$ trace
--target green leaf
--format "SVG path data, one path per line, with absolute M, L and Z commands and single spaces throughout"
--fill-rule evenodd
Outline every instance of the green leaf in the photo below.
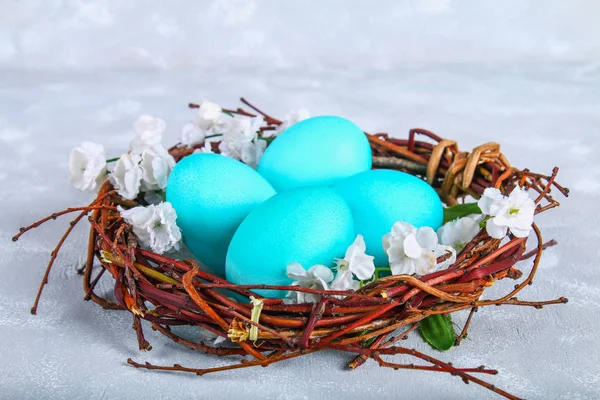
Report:
M 464 204 L 459 204 L 454 206 L 448 207 L 444 209 L 444 217 L 443 222 L 444 224 L 448 222 L 456 219 L 462 217 L 472 214 L 481 214 L 482 212 L 480 208 L 478 207 L 477 203 L 466 203 Z
M 421 320 L 419 327 L 423 338 L 433 347 L 439 350 L 444 351 L 448 350 L 454 345 L 455 337 L 454 339 L 455 333 L 451 317 L 449 315 L 433 314 Z

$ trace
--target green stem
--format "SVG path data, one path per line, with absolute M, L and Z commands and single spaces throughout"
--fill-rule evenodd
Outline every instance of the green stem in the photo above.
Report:
M 217 137 L 223 136 L 223 134 L 213 134 L 211 135 L 205 136 L 205 140 L 206 139 Z
M 375 274 L 374 272 L 375 279 L 379 279 L 379 273 L 382 271 L 390 271 L 391 273 L 391 268 L 389 267 L 380 267 L 375 269 Z
M 156 190 L 155 193 L 159 195 L 162 199 L 164 201 L 166 201 L 166 193 L 164 191 L 160 190 Z
M 119 157 L 114 157 L 116 158 L 111 158 L 106 160 L 106 163 L 109 163 L 118 161 L 121 158 Z

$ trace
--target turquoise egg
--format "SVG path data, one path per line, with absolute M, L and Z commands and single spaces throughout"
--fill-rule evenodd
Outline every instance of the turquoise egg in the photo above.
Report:
M 390 265 L 382 245 L 382 237 L 390 231 L 395 222 L 402 221 L 410 223 L 416 227 L 430 226 L 435 230 L 440 227 L 443 221 L 443 205 L 438 195 L 433 188 L 424 181 L 412 175 L 398 171 L 381 169 L 364 172 L 353 176 L 337 183 L 333 187 L 346 201 L 351 208 L 357 234 L 362 234 L 365 240 L 367 250 L 367 254 L 374 256 L 376 267 L 384 267 Z
M 278 192 L 298 187 L 316 185 L 328 185 L 357 173 L 370 170 L 372 163 L 372 156 L 369 143 L 363 131 L 353 123 L 343 118 L 332 116 L 320 116 L 307 119 L 297 123 L 288 128 L 271 143 L 264 153 L 258 166 L 258 172 L 269 181 Z
M 250 167 L 236 160 L 217 154 L 206 154 L 202 153 L 189 155 L 177 163 L 170 175 L 166 190 L 166 200 L 171 203 L 177 214 L 177 223 L 181 230 L 184 243 L 193 254 L 214 273 L 224 276 L 225 270 L 225 258 L 230 241 L 239 225 L 249 213 L 271 196 L 275 195 L 275 190 L 266 180 Z
M 239 227 L 230 243 L 226 261 L 226 276 L 229 281 L 236 284 L 254 284 L 287 285 L 293 283 L 286 273 L 286 266 L 292 262 L 298 262 L 307 269 L 316 263 L 331 267 L 335 258 L 343 258 L 347 248 L 355 239 L 354 224 L 350 209 L 344 200 L 329 187 L 311 187 L 297 189 L 278 194 L 269 199 L 249 214 Z M 286 291 L 256 290 L 258 294 L 272 297 L 277 296 L 282 297 L 286 296 Z

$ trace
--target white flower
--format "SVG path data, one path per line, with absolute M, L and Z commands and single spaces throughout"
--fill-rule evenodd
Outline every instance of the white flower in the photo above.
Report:
M 162 145 L 157 145 L 146 149 L 141 154 L 141 165 L 143 173 L 143 177 L 141 183 L 141 189 L 144 191 L 159 190 L 164 190 L 166 187 L 168 178 L 175 164 L 175 160 Z
M 499 189 L 493 188 L 486 188 L 482 196 L 477 203 L 483 213 L 491 217 L 486 224 L 486 230 L 490 236 L 497 239 L 502 239 L 507 233 L 508 228 L 513 235 L 520 238 L 524 238 L 528 236 L 530 232 L 536 206 L 534 202 L 526 191 L 517 186 L 508 196 L 503 196 Z
M 205 131 L 196 124 L 194 123 L 188 123 L 182 128 L 181 143 L 189 148 L 193 147 L 204 142 L 206 135 Z
M 91 142 L 83 142 L 80 146 L 76 147 L 71 151 L 69 161 L 69 169 L 70 171 L 69 182 L 76 188 L 83 191 L 92 191 L 97 189 L 107 178 L 106 171 L 106 162 L 107 156 L 104 146 Z
M 179 243 L 181 239 L 181 233 L 179 228 L 176 223 L 177 215 L 169 202 L 165 202 L 157 205 L 150 205 L 146 207 L 140 206 L 126 210 L 119 206 L 118 209 L 121 215 L 128 224 L 130 224 L 141 245 L 149 248 L 156 253 L 161 254 L 173 248 L 179 249 Z
M 438 244 L 438 239 L 434 230 L 429 227 L 422 227 L 418 229 L 406 222 L 398 222 L 393 225 L 391 232 L 385 235 L 382 240 L 383 247 L 388 256 L 392 273 L 396 275 L 403 274 L 409 274 L 424 275 L 446 267 L 455 261 L 455 251 L 449 246 L 443 246 Z M 450 258 L 442 263 L 437 264 L 437 258 L 448 252 L 451 252 Z
M 163 134 L 166 128 L 166 124 L 164 120 L 148 115 L 141 115 L 134 123 L 134 130 L 136 135 L 130 143 L 130 150 L 134 153 L 141 153 L 146 147 L 152 147 L 161 143 Z
M 330 269 L 323 265 L 315 265 L 306 270 L 297 262 L 294 262 L 287 265 L 287 276 L 290 278 L 295 280 L 290 286 L 299 286 L 305 288 L 328 290 L 328 285 L 333 279 L 333 273 Z M 295 299 L 297 303 L 314 302 L 319 301 L 320 296 L 316 294 L 292 291 L 290 291 L 287 296 Z
M 460 250 L 475 237 L 480 230 L 479 222 L 482 220 L 483 216 L 480 214 L 473 214 L 450 221 L 438 228 L 437 235 L 441 244 L 451 246 L 458 250 Z
M 266 142 L 259 139 L 257 133 L 264 122 L 262 116 L 252 118 L 248 118 L 236 116 L 233 120 L 228 130 L 224 133 L 219 146 L 220 153 L 228 157 L 239 160 L 253 167 L 257 165 L 266 147 Z
M 366 246 L 362 235 L 358 234 L 354 242 L 348 248 L 343 259 L 336 259 L 337 269 L 337 273 L 335 279 L 332 284 L 331 289 L 338 290 L 357 289 L 358 282 L 353 279 L 353 274 L 360 280 L 370 279 L 375 272 L 374 257 L 366 254 Z
M 110 177 L 114 186 L 122 197 L 132 200 L 132 199 L 136 198 L 139 192 L 143 173 L 142 167 L 140 166 L 141 156 L 137 154 L 132 154 L 128 153 L 121 156 L 117 162 L 113 171 Z
M 213 102 L 207 101 L 203 101 L 200 105 L 198 112 L 198 118 L 196 123 L 199 127 L 205 131 L 211 130 L 215 131 L 222 127 L 225 123 L 223 116 L 222 109 L 219 105 Z
M 300 109 L 292 111 L 286 116 L 282 122 L 275 131 L 265 131 L 265 134 L 267 137 L 272 135 L 274 136 L 278 135 L 284 131 L 291 126 L 303 120 L 310 118 L 310 114 L 308 110 L 304 109 Z
M 253 168 L 256 169 L 261 158 L 267 146 L 266 140 L 256 139 L 249 144 L 242 147 L 241 157 L 241 161 Z

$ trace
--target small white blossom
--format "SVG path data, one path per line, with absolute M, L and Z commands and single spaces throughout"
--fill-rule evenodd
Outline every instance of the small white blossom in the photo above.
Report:
M 221 154 L 231 158 L 239 160 L 255 168 L 266 147 L 266 141 L 258 139 L 257 133 L 264 122 L 262 116 L 250 118 L 236 116 L 233 120 L 228 130 L 224 133 L 221 141 L 219 145 L 219 149 Z
M 118 209 L 125 221 L 132 226 L 134 232 L 142 246 L 149 248 L 156 253 L 161 254 L 173 248 L 179 249 L 179 243 L 181 239 L 181 233 L 179 228 L 176 223 L 177 215 L 169 202 L 165 202 L 157 205 L 150 205 L 146 207 L 140 206 L 126 210 L 119 206 Z
M 478 204 L 483 213 L 489 215 L 491 218 L 487 220 L 486 229 L 490 236 L 497 239 L 501 239 L 506 236 L 508 228 L 513 235 L 520 238 L 524 238 L 529 235 L 533 221 L 536 206 L 534 202 L 526 191 L 517 186 L 508 196 L 503 196 L 499 189 L 493 188 L 488 188 L 484 191 L 483 196 L 479 199 Z
M 166 188 L 168 178 L 176 163 L 174 159 L 162 145 L 157 145 L 145 149 L 141 154 L 141 165 L 143 173 L 143 177 L 141 183 L 141 187 L 142 191 L 162 190 Z
M 483 216 L 479 214 L 473 214 L 450 221 L 438 228 L 437 233 L 440 244 L 451 246 L 458 250 L 460 250 L 475 237 L 480 230 L 479 222 L 481 221 Z
M 315 265 L 306 270 L 297 262 L 294 262 L 287 265 L 287 276 L 290 278 L 295 280 L 290 286 L 299 286 L 305 288 L 328 290 L 328 285 L 333 279 L 333 273 L 330 269 L 323 265 Z M 320 296 L 316 294 L 292 291 L 288 292 L 288 297 L 295 299 L 296 303 L 315 302 L 319 301 Z
M 391 232 L 385 235 L 382 240 L 383 247 L 388 256 L 392 273 L 396 275 L 402 274 L 417 275 L 424 275 L 446 267 L 455 261 L 455 250 L 449 246 L 443 246 L 438 244 L 438 239 L 434 230 L 429 227 L 422 227 L 418 229 L 406 222 L 398 222 L 393 225 Z M 437 258 L 448 252 L 451 252 L 450 258 L 442 263 L 437 264 Z
M 256 169 L 261 158 L 267 146 L 266 140 L 256 139 L 248 145 L 242 147 L 241 161 L 253 168 Z
M 69 169 L 70 171 L 69 182 L 76 188 L 83 191 L 94 191 L 107 179 L 106 170 L 106 162 L 107 156 L 104 146 L 91 142 L 83 142 L 81 145 L 76 147 L 71 151 L 69 161 Z
M 207 101 L 203 101 L 200 105 L 198 112 L 198 118 L 196 122 L 199 127 L 205 131 L 211 131 L 214 133 L 221 133 L 217 131 L 219 131 L 226 125 L 226 121 L 223 114 L 222 109 L 219 105 L 213 102 Z
M 159 145 L 162 141 L 162 136 L 166 128 L 166 124 L 164 120 L 148 115 L 141 115 L 134 123 L 134 130 L 136 135 L 130 143 L 130 151 L 134 153 L 141 153 L 145 148 Z
M 120 195 L 125 198 L 131 200 L 137 197 L 143 176 L 143 171 L 140 165 L 141 155 L 128 153 L 121 156 L 117 162 L 114 169 L 111 174 L 110 179 Z
M 278 135 L 284 131 L 291 126 L 303 120 L 310 118 L 310 114 L 308 110 L 304 109 L 300 109 L 292 111 L 286 116 L 282 122 L 275 131 L 265 131 L 265 134 L 267 137 L 272 135 L 274 136 Z
M 181 140 L 181 144 L 189 148 L 193 147 L 204 142 L 206 135 L 205 131 L 196 124 L 194 123 L 188 123 L 184 125 L 182 131 Z
M 374 261 L 374 257 L 366 254 L 366 246 L 362 235 L 357 235 L 356 239 L 348 248 L 343 259 L 336 259 L 337 269 L 336 277 L 331 286 L 332 289 L 337 290 L 357 289 L 359 282 L 354 280 L 353 275 L 360 280 L 370 279 L 373 275 L 375 271 Z

